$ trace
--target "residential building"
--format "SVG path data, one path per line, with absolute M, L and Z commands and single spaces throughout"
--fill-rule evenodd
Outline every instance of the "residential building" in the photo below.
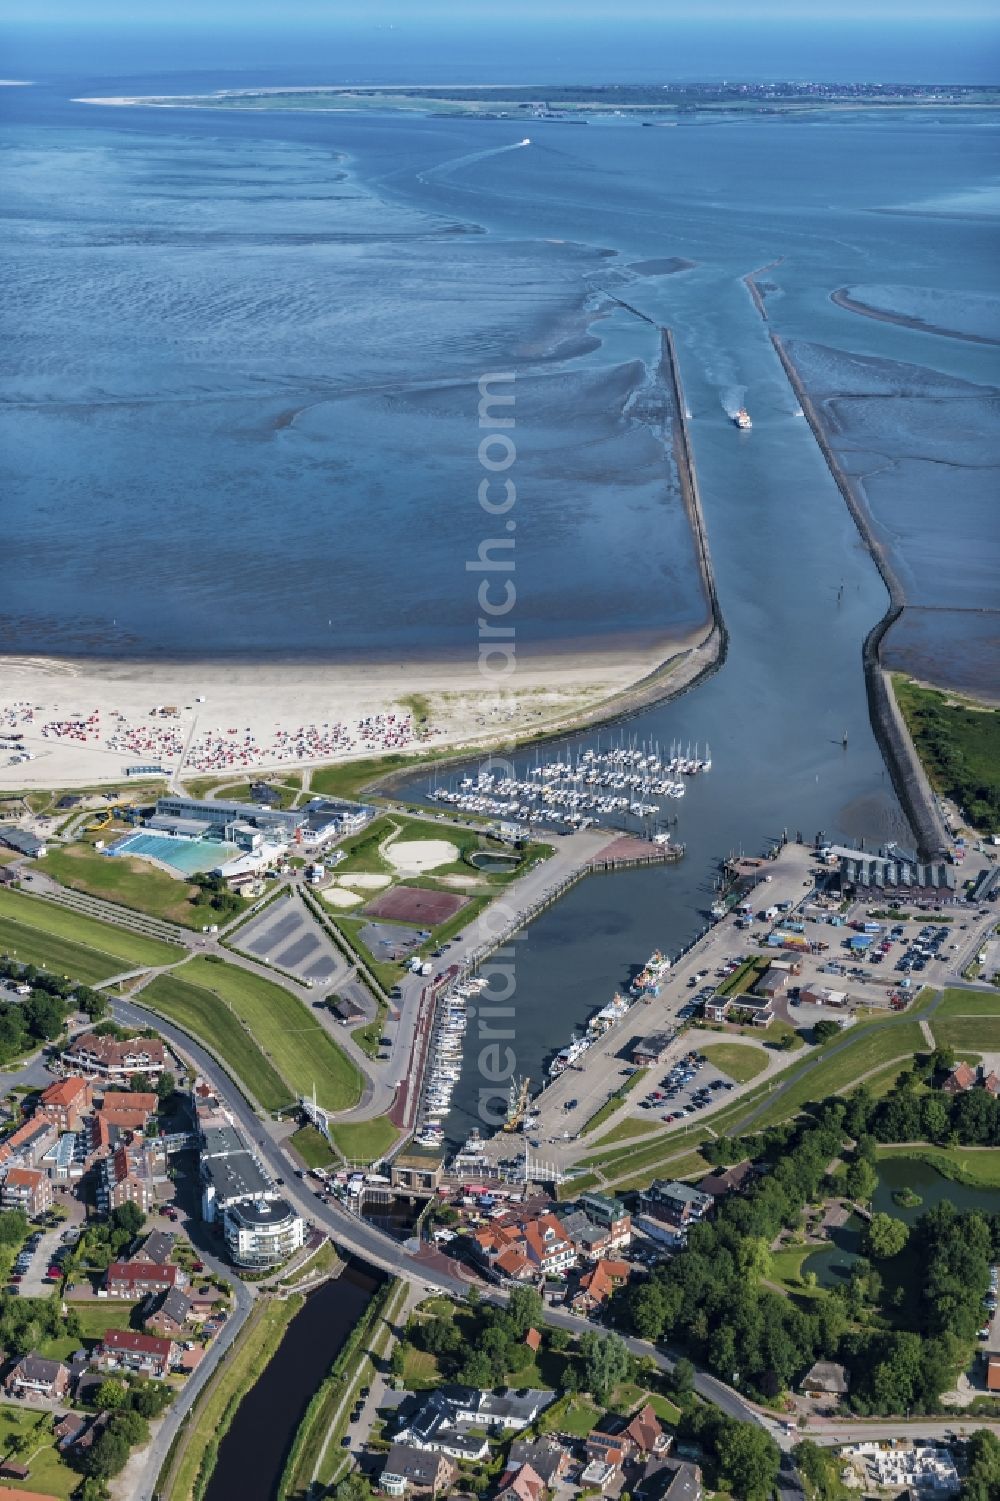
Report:
M 4 1209 L 20 1209 L 30 1219 L 42 1215 L 50 1208 L 52 1201 L 52 1184 L 46 1173 L 38 1169 L 9 1167 L 0 1192 L 0 1202 Z
M 965 1062 L 960 1062 L 951 1072 L 945 1080 L 942 1086 L 943 1091 L 951 1095 L 955 1095 L 969 1090 L 977 1083 L 977 1070 Z
M 561 1213 L 560 1219 L 567 1237 L 571 1240 L 578 1254 L 591 1260 L 612 1254 L 628 1246 L 631 1240 L 631 1217 L 621 1200 L 594 1193 L 582 1195 L 575 1206 Z
M 670 1450 L 671 1438 L 664 1431 L 651 1406 L 647 1403 L 629 1419 L 609 1416 L 586 1437 L 585 1448 L 588 1458 L 605 1460 L 610 1463 L 620 1464 L 623 1459 L 662 1457 Z
M 173 1232 L 154 1230 L 148 1234 L 140 1247 L 135 1251 L 130 1259 L 132 1262 L 151 1263 L 158 1265 L 166 1265 L 170 1261 L 177 1237 Z
M 98 1166 L 97 1198 L 98 1206 L 105 1213 L 128 1202 L 134 1203 L 146 1213 L 151 1209 L 156 1199 L 155 1187 L 158 1177 L 164 1177 L 163 1170 L 159 1171 L 156 1156 L 138 1144 L 118 1147 L 110 1156 L 102 1158 Z
M 986 1376 L 986 1387 L 989 1392 L 1000 1392 L 1000 1354 L 992 1354 L 987 1357 Z
M 436 1496 L 445 1491 L 456 1477 L 457 1467 L 446 1455 L 433 1453 L 404 1444 L 394 1444 L 388 1453 L 379 1481 L 379 1488 L 387 1495 L 401 1497 L 409 1495 Z
M 264 1200 L 278 1196 L 272 1180 L 248 1145 L 244 1135 L 231 1125 L 203 1128 L 200 1167 L 202 1182 L 202 1214 L 209 1223 L 221 1217 L 227 1206 L 246 1200 Z
M 36 1166 L 57 1139 L 57 1129 L 47 1120 L 34 1117 L 15 1130 L 0 1143 L 0 1166 L 6 1163 L 22 1166 Z
M 106 1288 L 109 1295 L 116 1298 L 135 1299 L 148 1297 L 152 1293 L 160 1293 L 172 1288 L 183 1289 L 187 1283 L 187 1276 L 180 1267 L 170 1264 L 161 1264 L 145 1261 L 117 1261 L 111 1263 L 106 1274 Z
M 171 1340 L 146 1335 L 129 1330 L 109 1329 L 104 1335 L 98 1348 L 96 1364 L 103 1371 L 129 1370 L 156 1379 L 162 1379 L 168 1374 L 176 1355 L 176 1347 Z
M 701 1469 L 697 1464 L 687 1461 L 667 1460 L 657 1457 L 648 1460 L 634 1488 L 635 1501 L 702 1501 L 703 1490 Z
M 541 1438 L 536 1440 L 513 1440 L 508 1455 L 507 1465 L 508 1471 L 522 1465 L 529 1465 L 547 1488 L 554 1488 L 566 1475 L 570 1467 L 571 1453 L 553 1438 Z
M 731 1193 L 741 1191 L 753 1180 L 754 1170 L 752 1161 L 747 1160 L 724 1169 L 718 1169 L 708 1174 L 696 1185 L 699 1191 L 715 1199 L 720 1199 Z
M 801 1391 L 815 1395 L 827 1394 L 839 1396 L 847 1394 L 849 1388 L 846 1368 L 842 1364 L 825 1361 L 817 1361 L 803 1377 L 800 1385 Z
M 139 1073 L 155 1080 L 165 1068 L 166 1056 L 162 1040 L 139 1037 L 125 1041 L 88 1032 L 72 1041 L 62 1055 L 63 1066 L 86 1076 L 114 1081 L 124 1081 Z
M 515 1280 L 524 1280 L 539 1274 L 547 1276 L 561 1276 L 576 1263 L 577 1253 L 560 1220 L 553 1213 L 542 1213 L 536 1217 L 518 1219 L 511 1223 L 496 1223 L 477 1232 L 472 1237 L 476 1251 L 482 1261 L 500 1276 Z
M 236 1202 L 226 1206 L 223 1218 L 225 1240 L 230 1257 L 235 1265 L 250 1269 L 264 1269 L 280 1265 L 305 1243 L 305 1224 L 301 1215 L 283 1198 L 270 1197 Z
M 495 1501 L 544 1501 L 547 1485 L 528 1462 L 513 1466 L 508 1462 L 508 1466 L 500 1480 L 495 1496 Z
M 463 1386 L 443 1386 L 428 1393 L 417 1410 L 396 1435 L 397 1441 L 463 1460 L 478 1460 L 490 1453 L 485 1433 L 497 1436 L 509 1432 L 518 1432 L 529 1426 L 554 1399 L 554 1392 L 538 1390 L 486 1392 Z
M 92 1107 L 93 1093 L 90 1083 L 79 1075 L 70 1075 L 51 1084 L 41 1094 L 35 1115 L 51 1122 L 58 1132 L 76 1132 L 80 1130 Z
M 602 1494 L 608 1494 L 615 1485 L 621 1473 L 620 1461 L 612 1461 L 599 1458 L 594 1458 L 588 1462 L 580 1476 L 580 1482 L 584 1489 L 590 1491 L 595 1490 Z
M 54 1182 L 65 1183 L 79 1181 L 86 1172 L 91 1150 L 89 1133 L 85 1128 L 78 1132 L 63 1132 L 45 1152 L 39 1164 Z
M 654 1180 L 648 1189 L 641 1191 L 639 1199 L 643 1214 L 675 1227 L 683 1228 L 701 1220 L 711 1209 L 714 1201 L 711 1196 L 685 1183 Z
M 572 1298 L 573 1311 L 586 1316 L 602 1308 L 615 1290 L 627 1283 L 632 1269 L 628 1262 L 606 1258 L 598 1261 L 594 1267 L 580 1277 L 578 1288 Z
M 4 1383 L 7 1394 L 16 1397 L 29 1397 L 62 1398 L 68 1390 L 70 1379 L 69 1367 L 59 1360 L 46 1359 L 33 1352 L 20 1357 L 10 1372 Z
M 192 1311 L 190 1301 L 180 1287 L 174 1286 L 153 1297 L 143 1315 L 143 1322 L 150 1331 L 161 1338 L 175 1339 L 181 1336 L 191 1320 Z

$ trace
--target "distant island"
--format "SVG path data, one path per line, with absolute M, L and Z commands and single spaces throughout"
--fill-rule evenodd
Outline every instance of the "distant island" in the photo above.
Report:
M 834 110 L 962 107 L 971 109 L 1000 105 L 1000 86 L 925 84 L 746 82 L 726 83 L 606 84 L 597 86 L 496 84 L 487 85 L 339 86 L 325 85 L 226 90 L 200 95 L 88 98 L 76 102 L 185 108 L 231 108 L 266 110 L 356 110 L 387 109 L 428 114 L 490 119 L 544 119 L 582 122 L 588 115 L 650 116 L 639 123 L 654 126 L 693 116 L 799 115 Z

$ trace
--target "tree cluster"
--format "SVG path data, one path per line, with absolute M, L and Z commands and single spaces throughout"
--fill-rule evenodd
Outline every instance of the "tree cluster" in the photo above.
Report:
M 743 1422 L 727 1417 L 716 1407 L 695 1402 L 683 1412 L 677 1430 L 679 1441 L 698 1443 L 704 1451 L 706 1478 L 713 1489 L 723 1489 L 744 1501 L 771 1501 L 780 1466 L 781 1456 L 777 1445 L 763 1427 L 754 1422 Z
M 656 1270 L 650 1279 L 621 1290 L 613 1300 L 613 1316 L 642 1337 L 655 1340 L 665 1338 L 686 1348 L 695 1360 L 726 1381 L 765 1398 L 786 1387 L 817 1358 L 832 1356 L 846 1325 L 846 1312 L 840 1301 L 826 1300 L 811 1314 L 764 1286 L 770 1267 L 769 1246 L 782 1227 L 798 1224 L 803 1206 L 818 1196 L 829 1164 L 840 1150 L 843 1133 L 834 1110 L 829 1120 L 811 1122 L 793 1132 L 772 1168 L 745 1195 L 724 1200 L 714 1221 L 691 1227 L 687 1249 Z
M 80 1333 L 79 1319 L 72 1308 L 64 1319 L 58 1299 L 18 1297 L 3 1292 L 0 1296 L 0 1344 L 7 1353 L 19 1357 L 37 1349 L 47 1339 L 68 1335 L 78 1337 Z
M 875 1100 L 864 1085 L 851 1096 L 846 1121 L 848 1132 L 856 1138 L 866 1135 L 884 1143 L 922 1141 L 945 1145 L 1000 1146 L 1000 1100 L 985 1089 L 975 1087 L 952 1096 L 938 1090 L 916 1091 L 921 1074 L 929 1078 L 939 1078 L 947 1069 L 948 1053 L 941 1052 L 931 1055 L 915 1069 L 901 1074 L 896 1088 L 880 1100 Z

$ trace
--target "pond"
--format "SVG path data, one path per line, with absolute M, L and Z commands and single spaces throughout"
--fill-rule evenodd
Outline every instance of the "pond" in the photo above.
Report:
M 509 873 L 516 869 L 522 861 L 518 855 L 484 850 L 472 851 L 467 856 L 468 863 L 472 865 L 478 870 L 488 873 Z
M 913 1226 L 922 1214 L 947 1199 L 960 1211 L 979 1209 L 988 1212 L 1000 1212 L 1000 1191 L 990 1188 L 973 1187 L 948 1179 L 928 1164 L 912 1158 L 899 1157 L 884 1160 L 879 1167 L 879 1179 L 872 1203 L 873 1211 L 889 1213 Z M 815 1272 L 820 1286 L 829 1287 L 846 1278 L 854 1261 L 861 1252 L 862 1220 L 853 1215 L 844 1226 L 832 1232 L 829 1245 L 813 1253 L 802 1263 L 802 1273 Z M 920 1196 L 921 1204 L 905 1208 L 893 1201 L 893 1193 L 908 1188 Z
M 349 1262 L 339 1278 L 329 1281 L 308 1297 L 305 1304 L 291 1322 L 273 1359 L 265 1367 L 261 1377 L 242 1400 L 231 1425 L 219 1445 L 218 1460 L 205 1493 L 205 1501 L 231 1501 L 236 1496 L 276 1497 L 289 1448 L 311 1399 L 381 1281 L 381 1275 L 353 1261 Z

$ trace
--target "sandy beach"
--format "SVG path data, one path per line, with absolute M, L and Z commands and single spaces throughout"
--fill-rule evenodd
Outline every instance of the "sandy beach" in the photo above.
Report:
M 702 632 L 684 641 L 664 641 L 647 650 L 552 654 L 523 658 L 500 687 L 479 674 L 477 662 L 356 665 L 116 662 L 14 657 L 1 660 L 0 675 L 0 789 L 78 787 L 123 781 L 129 766 L 161 767 L 169 776 L 233 775 L 361 758 L 388 753 L 491 744 L 529 733 L 586 723 L 630 706 L 632 694 L 646 702 L 680 690 L 715 661 L 716 642 Z

